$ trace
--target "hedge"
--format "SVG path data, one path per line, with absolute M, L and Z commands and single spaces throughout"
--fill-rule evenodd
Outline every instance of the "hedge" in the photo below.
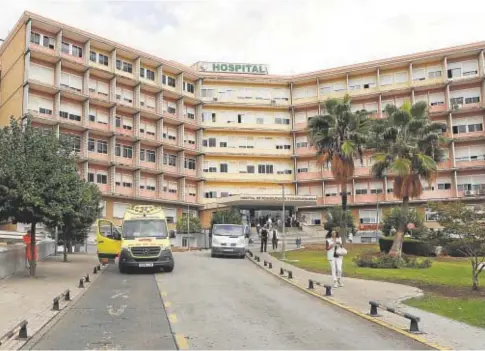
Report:
M 454 257 L 468 257 L 468 255 L 464 254 L 463 249 L 464 245 L 463 244 L 459 239 L 448 244 L 444 246 L 444 252 L 448 255 Z M 482 249 L 477 251 L 480 256 L 485 256 L 485 247 L 482 247 Z M 481 246 L 479 245 L 483 245 L 483 242 L 477 240 L 476 244 L 471 244 L 476 248 Z
M 430 244 L 426 242 L 421 241 L 412 239 L 404 238 L 402 249 L 402 253 L 409 255 L 421 256 L 426 257 L 435 256 L 435 246 Z M 391 249 L 394 238 L 392 237 L 385 237 L 379 239 L 380 252 L 388 253 Z

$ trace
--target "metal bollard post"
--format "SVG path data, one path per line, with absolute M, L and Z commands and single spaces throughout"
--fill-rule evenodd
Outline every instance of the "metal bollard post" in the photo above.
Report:
M 64 295 L 64 297 L 65 301 L 69 301 L 70 299 L 70 291 L 71 290 L 67 289 Z
M 325 288 L 325 296 L 332 296 L 331 292 L 332 286 L 330 285 L 326 285 L 324 286 Z
M 97 270 L 96 265 L 93 270 L 93 274 L 97 274 Z
M 100 271 L 101 270 L 101 266 L 99 265 L 97 265 L 97 270 Z
M 79 282 L 79 284 L 78 288 L 84 288 L 84 280 L 82 277 Z
M 90 282 L 90 278 L 88 273 L 85 278 L 86 283 L 87 282 Z
M 268 266 L 270 266 L 267 268 L 272 269 L 272 263 L 270 262 L 268 262 Z
M 312 280 L 310 278 L 309 280 L 308 289 L 314 289 L 314 284 Z
M 379 317 L 380 315 L 379 316 L 377 308 L 378 306 L 376 302 L 371 301 L 368 303 L 372 306 L 371 307 L 369 315 L 372 317 Z
M 57 297 L 53 299 L 53 306 L 52 310 L 57 311 L 61 310 L 60 309 L 59 304 L 59 298 Z
M 24 322 L 21 327 L 19 331 L 19 335 L 18 338 L 21 339 L 27 339 L 28 335 L 27 330 L 27 321 L 24 321 Z
M 287 271 L 288 273 L 288 279 L 293 279 L 292 271 Z
M 284 269 L 282 268 L 280 268 L 280 275 L 284 275 Z
M 267 261 L 265 259 L 264 261 L 264 265 L 266 268 L 267 264 Z

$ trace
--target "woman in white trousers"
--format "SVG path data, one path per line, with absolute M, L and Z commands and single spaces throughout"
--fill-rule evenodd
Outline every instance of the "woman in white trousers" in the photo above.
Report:
M 339 287 L 343 287 L 342 278 L 342 269 L 343 257 L 336 254 L 336 249 L 342 246 L 342 241 L 339 235 L 336 231 L 332 231 L 326 235 L 326 244 L 327 258 L 331 268 L 332 276 L 334 283 L 335 288 Z

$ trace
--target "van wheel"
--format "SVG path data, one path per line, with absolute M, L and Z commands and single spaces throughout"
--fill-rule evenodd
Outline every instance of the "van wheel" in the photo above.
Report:
M 173 271 L 174 269 L 174 265 L 171 265 L 171 266 L 163 268 L 164 272 L 168 272 L 169 273 Z
M 121 264 L 117 265 L 119 266 L 119 271 L 122 275 L 123 274 L 127 273 L 126 268 Z

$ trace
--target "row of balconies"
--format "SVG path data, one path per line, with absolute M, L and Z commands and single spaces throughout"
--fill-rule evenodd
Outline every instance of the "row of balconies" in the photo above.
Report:
M 164 90 L 181 97 L 185 96 L 196 99 L 197 86 L 202 82 L 193 75 L 185 74 L 180 70 L 170 67 L 163 69 L 161 63 L 155 63 L 153 59 L 137 57 L 133 59 L 128 58 L 133 53 L 126 53 L 123 57 L 123 51 L 115 48 L 108 53 L 98 47 L 88 37 L 82 42 L 70 38 L 68 32 L 65 36 L 61 29 L 55 34 L 49 33 L 33 26 L 30 20 L 27 24 L 27 40 L 26 47 L 37 56 L 44 58 L 61 57 L 71 68 L 83 73 L 86 69 L 95 71 L 97 75 L 108 77 L 118 76 L 124 81 L 133 86 L 140 84 L 150 90 Z

